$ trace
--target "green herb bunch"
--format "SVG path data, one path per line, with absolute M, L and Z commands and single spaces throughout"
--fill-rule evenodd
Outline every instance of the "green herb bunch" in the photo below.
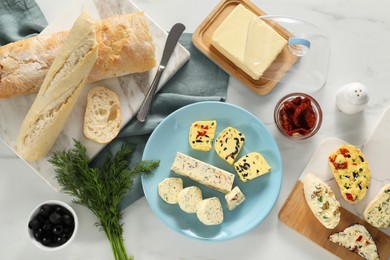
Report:
M 159 165 L 159 161 L 142 161 L 134 168 L 130 170 L 130 157 L 135 150 L 135 145 L 123 144 L 118 152 L 114 156 L 111 152 L 101 169 L 95 168 L 89 166 L 90 159 L 87 155 L 87 150 L 79 141 L 75 140 L 74 148 L 64 151 L 55 152 L 48 161 L 55 166 L 56 178 L 66 193 L 76 197 L 73 201 L 90 209 L 99 220 L 95 225 L 101 228 L 106 234 L 111 246 L 115 259 L 122 260 L 133 259 L 133 257 L 127 255 L 123 239 L 123 227 L 121 223 L 122 215 L 120 204 L 123 199 L 133 184 L 133 178 L 139 174 L 150 174 Z

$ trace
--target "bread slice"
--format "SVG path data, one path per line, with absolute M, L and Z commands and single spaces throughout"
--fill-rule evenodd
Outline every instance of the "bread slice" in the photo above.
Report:
M 363 213 L 365 220 L 372 225 L 379 228 L 386 228 L 390 227 L 390 183 L 381 188 L 375 197 L 366 207 Z
M 92 88 L 88 93 L 86 109 L 84 119 L 84 126 L 83 130 L 86 137 L 98 143 L 104 144 L 109 142 L 117 136 L 120 130 L 122 119 L 120 108 L 120 102 L 117 94 L 106 87 L 102 86 Z
M 348 227 L 341 232 L 336 233 L 331 235 L 329 238 L 330 242 L 336 243 L 348 249 L 349 250 L 358 254 L 365 259 L 371 259 L 369 260 L 379 259 L 378 251 L 374 240 L 371 235 L 363 225 L 359 224 L 355 224 Z
M 304 196 L 307 203 L 314 215 L 323 226 L 329 229 L 333 229 L 339 224 L 340 220 L 340 204 L 337 200 L 333 192 L 329 186 L 324 182 L 312 173 L 307 173 L 303 179 Z
M 126 75 L 132 73 L 136 73 L 148 71 L 156 66 L 155 53 L 155 48 L 152 36 L 150 33 L 147 19 L 143 12 L 139 11 L 134 13 L 106 18 L 94 23 L 98 45 L 98 58 L 88 76 L 87 83 L 95 82 L 104 79 Z M 20 40 L 0 47 L 0 98 L 8 98 L 38 91 L 52 63 L 69 32 L 65 31 L 48 34 L 44 34 Z
M 365 197 L 371 181 L 371 172 L 368 163 L 360 149 L 355 146 L 348 144 L 341 145 L 341 146 L 329 155 L 328 160 L 330 167 L 344 199 L 351 204 L 355 204 Z
M 17 149 L 20 156 L 26 160 L 38 160 L 45 156 L 52 147 L 63 128 L 69 115 L 73 108 L 85 84 L 87 78 L 97 58 L 98 52 L 94 24 L 87 13 L 82 13 L 75 22 L 68 36 L 65 40 L 50 68 L 47 74 L 36 98 L 26 116 L 21 126 L 17 142 Z

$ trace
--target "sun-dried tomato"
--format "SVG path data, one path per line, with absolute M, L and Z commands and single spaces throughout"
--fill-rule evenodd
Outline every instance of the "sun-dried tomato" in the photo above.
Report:
M 282 107 L 279 113 L 280 120 L 281 122 L 281 126 L 287 134 L 291 136 L 297 134 L 302 135 L 306 135 L 310 133 L 312 129 L 315 125 L 317 118 L 316 114 L 312 107 L 311 101 L 306 97 L 295 97 L 294 99 L 285 102 Z

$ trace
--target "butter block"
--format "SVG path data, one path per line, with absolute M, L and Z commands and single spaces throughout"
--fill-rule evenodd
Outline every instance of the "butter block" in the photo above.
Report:
M 207 120 L 205 121 L 197 121 L 192 123 L 190 128 L 189 135 L 189 143 L 192 149 L 196 150 L 205 151 L 210 151 L 212 148 L 212 146 L 214 139 L 217 123 L 215 120 Z
M 252 78 L 257 80 L 262 76 L 264 72 L 272 63 L 278 55 L 287 44 L 287 40 L 284 38 L 270 26 L 260 19 L 255 19 L 257 16 L 240 3 L 225 19 L 215 31 L 211 38 L 211 44 L 221 53 Z M 250 61 L 245 59 L 245 51 L 249 57 L 251 57 Z M 246 36 L 250 34 L 249 38 Z
M 204 185 L 221 192 L 225 194 L 231 191 L 233 184 L 235 175 L 226 171 L 216 167 L 184 154 L 179 152 L 177 152 L 174 162 L 171 166 L 171 170 L 177 174 L 187 177 Z
M 227 204 L 227 208 L 230 210 L 233 210 L 245 200 L 245 196 L 238 186 L 235 186 L 232 190 L 232 191 L 225 195 L 225 199 Z
M 235 163 L 234 162 L 234 167 L 241 180 L 244 182 L 247 182 L 247 180 L 251 180 L 262 175 L 267 173 L 271 171 L 271 167 L 260 153 L 254 152 L 247 154 L 242 157 Z
M 243 133 L 236 129 L 232 127 L 228 127 L 221 131 L 221 132 L 216 139 L 214 144 L 214 148 L 219 157 L 227 162 L 232 165 L 240 152 L 245 142 L 245 137 Z

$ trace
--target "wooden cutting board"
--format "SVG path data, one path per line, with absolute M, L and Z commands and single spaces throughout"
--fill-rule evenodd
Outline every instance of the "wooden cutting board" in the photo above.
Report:
M 365 226 L 372 236 L 377 246 L 380 255 L 380 259 L 389 259 L 390 255 L 390 237 L 376 228 L 372 226 L 363 220 L 342 207 L 340 208 L 341 216 L 339 225 L 334 230 L 327 229 L 318 221 L 308 206 L 305 200 L 303 190 L 303 184 L 299 179 L 295 186 L 281 209 L 279 213 L 279 219 L 284 223 L 320 246 L 334 254 L 342 259 L 346 259 L 350 260 L 357 259 L 363 259 L 356 253 L 354 253 L 339 245 L 329 241 L 328 237 L 332 234 L 343 230 L 352 224 L 359 223 Z

